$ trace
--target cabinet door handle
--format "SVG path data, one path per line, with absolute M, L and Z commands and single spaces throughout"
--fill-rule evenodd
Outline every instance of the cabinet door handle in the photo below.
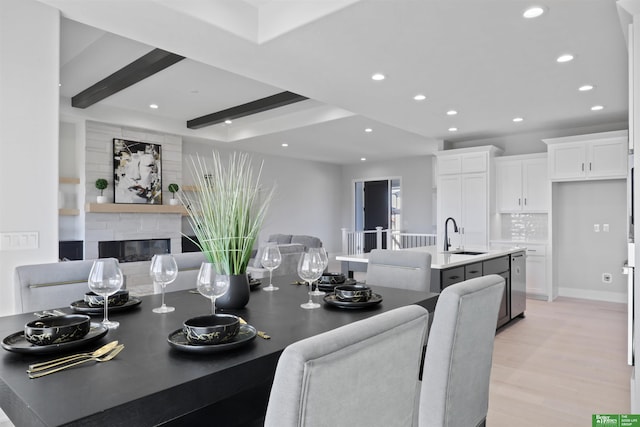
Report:
M 593 170 L 592 169 L 592 164 L 593 163 L 589 162 L 589 171 Z
M 460 276 L 451 276 L 450 278 L 451 280 L 455 280 L 460 278 Z
M 480 272 L 478 270 L 474 270 L 469 272 L 471 274 L 475 274 Z
M 583 162 L 581 166 L 582 168 L 583 173 L 585 169 L 584 168 L 584 164 Z
M 520 207 L 521 203 L 521 198 L 518 198 L 518 204 Z
M 525 196 L 524 200 L 524 204 L 526 207 L 527 203 L 527 199 Z
M 532 249 L 528 249 L 528 252 L 536 252 L 537 250 Z

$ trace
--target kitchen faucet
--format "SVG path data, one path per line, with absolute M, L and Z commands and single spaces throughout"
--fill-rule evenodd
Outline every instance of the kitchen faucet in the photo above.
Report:
M 456 234 L 459 230 L 457 224 L 454 218 L 450 217 L 449 217 L 445 220 L 444 233 L 444 252 L 448 252 L 451 245 L 449 241 L 448 232 L 448 223 L 450 220 L 453 221 L 454 231 Z

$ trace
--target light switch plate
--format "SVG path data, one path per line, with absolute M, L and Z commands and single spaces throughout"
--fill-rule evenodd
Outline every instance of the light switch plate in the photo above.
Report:
M 600 225 L 598 224 L 594 224 L 594 232 L 600 232 Z
M 605 232 L 609 232 L 609 224 L 603 224 L 602 231 Z
M 16 250 L 37 249 L 39 245 L 39 236 L 38 232 L 14 232 L 10 233 L 0 233 L 0 250 L 10 251 L 12 250 Z

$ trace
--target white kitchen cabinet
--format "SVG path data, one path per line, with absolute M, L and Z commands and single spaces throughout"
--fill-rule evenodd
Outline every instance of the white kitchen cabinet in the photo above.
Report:
M 501 157 L 495 159 L 496 181 L 496 195 L 497 211 L 502 213 L 533 212 L 547 212 L 549 207 L 549 192 L 550 187 L 547 175 L 547 154 L 536 154 L 534 155 Z
M 626 179 L 627 173 L 628 131 L 614 131 L 601 133 L 549 139 L 542 140 L 548 145 L 548 158 L 549 178 L 553 181 L 568 181 L 592 179 Z
M 489 218 L 492 205 L 490 186 L 492 175 L 490 162 L 499 149 L 493 146 L 486 146 L 466 149 L 450 150 L 437 153 L 438 176 L 437 183 L 437 208 L 438 236 L 437 245 L 444 249 L 444 224 L 446 219 L 450 217 L 454 218 L 460 230 L 459 234 L 454 232 L 451 224 L 448 233 L 453 248 L 462 246 L 472 248 L 488 248 Z

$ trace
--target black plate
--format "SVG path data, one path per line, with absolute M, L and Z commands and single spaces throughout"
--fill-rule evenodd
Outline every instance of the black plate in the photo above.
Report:
M 382 299 L 381 295 L 373 293 L 371 297 L 368 301 L 362 302 L 355 302 L 341 301 L 336 298 L 335 294 L 329 294 L 324 297 L 324 301 L 328 304 L 339 308 L 356 309 L 370 307 L 380 303 Z
M 335 286 L 344 285 L 353 285 L 357 283 L 356 279 L 351 278 L 347 278 L 344 283 L 336 284 L 328 284 L 324 283 L 318 284 L 318 288 L 320 291 L 327 292 L 333 292 L 335 287 Z
M 104 313 L 104 307 L 94 307 L 90 306 L 83 300 L 79 300 L 71 303 L 70 308 L 77 312 L 92 315 L 99 315 Z M 125 304 L 117 306 L 108 306 L 108 311 L 109 313 L 121 311 L 125 311 L 137 306 L 142 302 L 140 298 L 136 297 L 130 297 L 128 301 Z
M 92 323 L 89 332 L 83 337 L 77 340 L 64 343 L 55 344 L 40 346 L 34 345 L 27 341 L 24 336 L 24 331 L 17 332 L 6 337 L 2 342 L 2 346 L 5 350 L 18 353 L 45 354 L 61 352 L 74 349 L 102 338 L 108 332 L 108 328 L 104 327 L 101 323 Z
M 262 280 L 254 279 L 250 281 L 249 282 L 249 286 L 251 291 L 256 289 L 261 286 L 262 282 L 260 281 Z
M 256 329 L 250 325 L 240 325 L 239 331 L 232 341 L 225 343 L 206 345 L 195 345 L 188 342 L 182 329 L 179 329 L 168 335 L 168 342 L 170 346 L 180 351 L 200 353 L 213 353 L 230 350 L 239 347 L 248 343 L 256 337 L 257 333 Z

